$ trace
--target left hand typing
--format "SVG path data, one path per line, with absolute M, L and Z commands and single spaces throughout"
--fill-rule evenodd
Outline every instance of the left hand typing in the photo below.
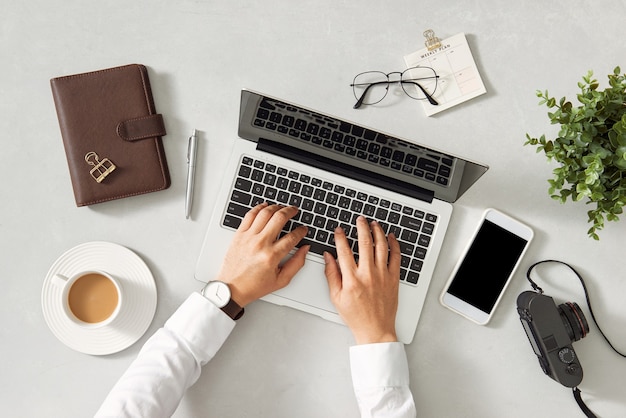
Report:
M 233 239 L 225 257 L 217 279 L 230 285 L 233 300 L 241 306 L 245 306 L 251 302 L 288 285 L 291 280 L 304 264 L 306 255 L 310 247 L 306 245 L 298 249 L 293 256 L 281 266 L 280 262 L 306 234 L 307 226 L 300 226 L 277 240 L 278 235 L 286 223 L 298 212 L 298 208 L 275 205 L 269 206 L 264 203 L 253 208 L 246 214 Z

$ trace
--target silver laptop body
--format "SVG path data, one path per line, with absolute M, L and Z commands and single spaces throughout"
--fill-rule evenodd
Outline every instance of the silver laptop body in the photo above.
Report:
M 322 113 L 248 90 L 242 90 L 238 137 L 234 140 L 232 154 L 216 202 L 196 268 L 195 278 L 205 283 L 215 278 L 235 230 L 247 210 L 262 201 L 298 206 L 300 211 L 296 218 L 286 226 L 285 232 L 301 224 L 309 225 L 309 235 L 302 241 L 312 246 L 304 267 L 287 287 L 263 298 L 266 301 L 304 311 L 337 323 L 343 323 L 330 300 L 321 253 L 325 250 L 334 252 L 333 229 L 338 225 L 344 227 L 351 242 L 356 241 L 355 219 L 359 214 L 378 221 L 388 233 L 393 231 L 400 241 L 403 256 L 396 329 L 399 340 L 407 344 L 412 341 L 452 211 L 452 204 L 487 170 L 485 166 Z

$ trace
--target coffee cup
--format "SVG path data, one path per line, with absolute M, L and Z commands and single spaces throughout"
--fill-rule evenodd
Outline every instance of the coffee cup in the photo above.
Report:
M 110 324 L 118 317 L 123 301 L 121 284 L 109 274 L 102 271 L 95 270 L 80 272 L 68 278 L 57 273 L 53 277 L 52 283 L 61 288 L 61 302 L 65 316 L 74 323 L 84 328 L 100 328 Z

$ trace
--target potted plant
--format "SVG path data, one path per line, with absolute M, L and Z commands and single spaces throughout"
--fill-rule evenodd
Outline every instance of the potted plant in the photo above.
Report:
M 538 138 L 526 134 L 526 145 L 533 145 L 537 147 L 537 152 L 544 152 L 549 161 L 554 161 L 560 165 L 553 170 L 554 178 L 549 180 L 549 193 L 552 198 L 564 203 L 570 198 L 574 201 L 584 201 L 593 207 L 588 213 L 588 221 L 591 225 L 588 235 L 596 240 L 600 239 L 597 232 L 604 227 L 604 221 L 617 221 L 626 203 L 626 74 L 621 74 L 620 67 L 615 67 L 613 74 L 608 75 L 609 87 L 599 91 L 599 84 L 593 77 L 593 72 L 589 71 L 578 84 L 580 92 L 577 96 L 580 106 L 575 106 L 563 96 L 558 102 L 545 91 L 537 91 L 537 95 L 541 100 L 538 105 L 545 105 L 550 109 L 548 116 L 552 124 L 560 124 L 560 129 L 556 138 L 551 140 L 542 135 Z

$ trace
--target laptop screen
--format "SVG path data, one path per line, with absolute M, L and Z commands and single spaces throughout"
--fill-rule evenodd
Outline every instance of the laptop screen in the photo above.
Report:
M 247 90 L 242 90 L 238 136 L 258 143 L 258 149 L 377 186 L 429 202 L 435 198 L 453 203 L 487 171 L 488 167 L 359 125 L 316 111 Z

